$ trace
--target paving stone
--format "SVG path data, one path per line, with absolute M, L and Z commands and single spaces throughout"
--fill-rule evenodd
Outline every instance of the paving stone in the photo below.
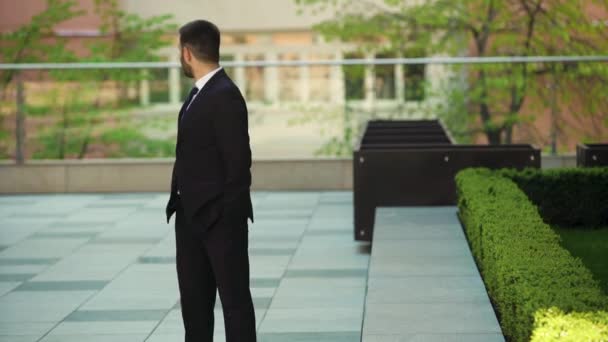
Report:
M 104 238 L 100 237 L 89 241 L 89 243 L 102 244 L 132 244 L 136 243 L 147 244 L 154 244 L 159 242 L 161 238 L 139 237 L 106 237 Z
M 452 303 L 473 302 L 482 302 L 487 303 L 488 297 L 483 283 L 479 276 L 430 276 L 380 277 L 372 277 L 368 280 L 367 303 L 427 303 L 448 302 Z
M 63 321 L 149 321 L 147 320 L 155 321 L 159 321 L 166 315 L 168 310 L 78 310 L 71 313 Z
M 21 282 L 19 281 L 0 281 L 0 296 L 2 296 L 11 291 L 15 288 L 21 284 Z
M 252 248 L 249 248 L 249 255 L 258 255 L 273 256 L 277 255 L 282 256 L 286 256 L 284 255 L 290 256 L 294 253 L 296 249 L 294 248 L 261 248 L 256 247 Z
M 87 342 L 138 342 L 146 340 L 147 334 L 114 334 L 110 333 L 100 334 L 85 334 L 87 335 L 79 334 L 70 335 L 62 334 L 57 334 L 53 332 L 53 333 L 44 337 L 40 342 L 80 342 L 84 340 Z
M 259 333 L 276 332 L 337 332 L 335 331 L 349 332 L 360 331 L 363 307 L 359 310 L 353 310 L 353 308 L 335 308 L 327 307 L 305 308 L 281 308 L 273 309 L 271 305 L 260 327 Z
M 278 286 L 280 282 L 281 278 L 250 278 L 250 287 L 267 288 L 273 288 Z
M 401 257 L 397 256 L 383 257 L 378 259 L 374 258 L 373 253 L 370 261 L 369 272 L 369 277 L 396 276 L 401 276 L 405 275 L 418 276 L 446 275 L 451 276 L 455 275 L 460 276 L 473 276 L 479 274 L 472 256 L 415 256 Z
M 24 321 L 18 322 L 0 322 L 0 340 L 13 341 L 30 341 L 30 338 L 36 337 L 35 341 L 51 329 L 57 323 L 53 322 L 28 322 Z
M 366 312 L 364 324 L 364 334 L 370 334 L 397 333 L 401 334 L 424 333 L 501 333 L 500 328 L 490 303 L 460 303 L 456 305 L 452 303 L 410 303 L 384 304 L 366 305 Z
M 68 255 L 88 241 L 88 238 L 81 239 L 71 238 L 57 238 L 47 239 L 25 239 L 0 252 L 0 259 L 9 258 L 19 258 L 23 259 L 42 258 L 60 258 Z
M 498 333 L 468 334 L 458 333 L 451 333 L 447 334 L 392 334 L 394 335 L 386 334 L 371 334 L 363 335 L 362 341 L 369 342 L 503 342 L 504 338 L 502 334 Z
M 290 286 L 286 283 L 281 283 L 276 292 L 272 300 L 271 306 L 271 310 L 279 308 L 300 308 L 319 307 L 342 308 L 351 308 L 354 310 L 361 310 L 364 304 L 365 291 L 365 287 L 327 287 L 323 286 L 315 289 Z
M 11 291 L 0 298 L 0 322 L 10 322 L 14 323 L 25 322 L 59 322 L 82 304 L 96 292 L 94 291 Z
M 112 332 L 112 334 L 122 335 L 126 334 L 133 335 L 147 335 L 152 332 L 157 323 L 156 321 L 150 320 L 146 320 L 142 321 L 65 321 L 60 323 L 49 333 L 48 338 L 55 336 L 72 335 L 80 335 L 85 341 L 88 336 L 107 334 L 108 332 Z
M 100 290 L 109 283 L 106 281 L 27 281 L 17 287 L 14 291 L 64 291 L 69 290 L 73 291 L 90 290 Z
M 287 341 L 294 342 L 360 342 L 361 336 L 359 331 L 345 332 L 340 331 L 336 332 L 326 331 L 328 332 L 293 332 L 271 333 L 267 332 L 258 334 L 258 338 L 260 342 L 283 342 Z
M 3 273 L 5 274 L 0 274 L 0 282 L 21 282 L 30 279 L 36 275 L 37 274 L 27 273 Z
M 2 257 L 0 260 L 0 265 L 52 265 L 62 259 L 59 258 L 24 258 L 6 257 Z
M 249 225 L 250 286 L 254 304 L 259 341 L 331 342 L 370 341 L 504 341 L 457 219 L 455 207 L 379 208 L 377 221 L 383 228 L 374 231 L 374 243 L 354 241 L 352 191 L 256 191 L 251 194 L 256 222 Z M 175 263 L 174 224 L 167 225 L 163 218 L 168 194 L 160 193 L 71 194 L 0 196 L 0 341 L 74 342 L 135 341 L 159 342 L 184 340 Z M 221 297 L 216 297 L 214 337 L 220 342 L 225 339 Z M 374 317 L 364 319 L 364 309 Z M 438 328 L 429 322 L 441 322 Z
M 455 213 L 455 207 L 420 207 L 412 208 L 388 207 L 377 209 L 370 263 L 363 329 L 363 341 L 391 342 L 406 341 L 500 341 L 504 340 L 495 314 Z
M 288 278 L 291 277 L 324 277 L 328 278 L 341 277 L 367 277 L 367 269 L 288 269 L 284 276 Z
M 30 239 L 40 238 L 44 239 L 49 238 L 75 238 L 79 239 L 86 238 L 92 238 L 99 234 L 98 232 L 57 232 L 39 231 L 27 237 Z

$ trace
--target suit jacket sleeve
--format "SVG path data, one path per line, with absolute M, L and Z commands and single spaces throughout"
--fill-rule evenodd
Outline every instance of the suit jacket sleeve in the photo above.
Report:
M 239 189 L 242 190 L 245 185 L 249 186 L 250 179 L 251 153 L 249 142 L 248 125 L 248 113 L 244 100 L 238 91 L 228 91 L 216 97 L 215 112 L 212 120 L 214 127 L 217 145 L 224 168 L 225 172 L 225 186 L 224 201 L 229 202 L 235 199 L 239 194 Z
M 175 170 L 175 163 L 173 166 L 171 180 L 171 187 L 170 192 L 173 193 L 177 191 L 176 177 Z

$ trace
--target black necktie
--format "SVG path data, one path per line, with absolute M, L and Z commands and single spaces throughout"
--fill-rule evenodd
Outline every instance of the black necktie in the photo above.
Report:
M 195 94 L 197 94 L 198 90 L 198 88 L 197 87 L 193 87 L 190 92 L 187 99 L 186 100 L 182 106 L 180 111 L 179 114 L 180 121 L 181 123 L 181 119 L 185 113 L 188 106 L 192 100 Z

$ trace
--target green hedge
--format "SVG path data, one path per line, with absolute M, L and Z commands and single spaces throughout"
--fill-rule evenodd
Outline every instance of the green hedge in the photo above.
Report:
M 553 308 L 537 312 L 535 319 L 536 325 L 531 337 L 531 341 L 535 342 L 558 341 L 562 342 L 566 341 L 570 342 L 589 341 L 608 341 L 608 312 L 604 311 L 594 312 L 579 312 L 565 313 L 561 310 Z
M 459 211 L 467 237 L 490 296 L 497 310 L 503 332 L 510 341 L 526 341 L 533 337 L 538 340 L 540 335 L 556 333 L 561 336 L 575 336 L 592 327 L 594 333 L 608 340 L 608 320 L 604 310 L 608 310 L 608 297 L 603 294 L 598 283 L 582 262 L 560 246 L 559 236 L 543 220 L 536 207 L 514 181 L 504 176 L 504 173 L 479 168 L 463 170 L 456 175 Z M 554 319 L 556 312 L 560 319 Z
M 608 167 L 597 168 L 573 168 L 542 170 L 529 168 L 523 171 L 519 171 L 512 169 L 504 169 L 497 172 L 511 179 L 519 185 L 533 202 L 537 205 L 541 215 L 548 224 L 566 227 L 600 227 L 608 225 Z

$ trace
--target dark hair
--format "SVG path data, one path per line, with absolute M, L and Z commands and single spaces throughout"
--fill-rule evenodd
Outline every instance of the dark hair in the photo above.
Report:
M 202 61 L 218 63 L 219 59 L 220 32 L 216 25 L 206 20 L 194 20 L 184 25 L 179 29 L 180 37 L 180 44 L 183 46 L 189 46 L 196 58 Z

